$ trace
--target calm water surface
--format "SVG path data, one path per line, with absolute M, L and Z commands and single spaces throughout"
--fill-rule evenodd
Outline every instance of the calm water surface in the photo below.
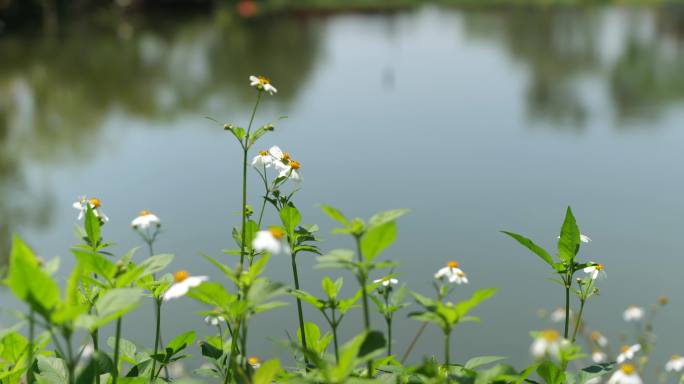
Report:
M 325 250 L 352 244 L 328 234 L 333 223 L 319 212 L 318 203 L 330 203 L 353 215 L 366 216 L 383 209 L 408 206 L 413 212 L 400 222 L 400 238 L 387 255 L 401 262 L 400 279 L 416 290 L 429 294 L 431 275 L 449 259 L 460 261 L 472 284 L 456 293 L 462 297 L 475 288 L 498 286 L 500 293 L 477 311 L 483 323 L 462 325 L 453 338 L 457 360 L 484 354 L 508 355 L 514 365 L 528 362 L 529 331 L 553 325 L 537 316 L 538 309 L 553 309 L 561 303 L 562 289 L 549 281 L 546 269 L 532 256 L 497 231 L 507 229 L 527 234 L 546 246 L 553 247 L 565 206 L 572 205 L 583 230 L 595 240 L 584 249 L 585 259 L 605 262 L 609 277 L 586 312 L 588 323 L 606 333 L 616 345 L 633 330 L 621 322 L 621 313 L 628 304 L 647 306 L 664 294 L 672 301 L 656 324 L 658 339 L 657 364 L 684 347 L 679 327 L 684 313 L 682 245 L 684 134 L 684 8 L 511 9 L 471 11 L 426 7 L 407 13 L 271 20 L 250 25 L 219 17 L 196 17 L 164 23 L 130 23 L 102 29 L 70 24 L 60 38 L 0 37 L 0 242 L 4 254 L 13 230 L 22 233 L 44 257 L 62 256 L 64 275 L 72 265 L 73 226 L 78 223 L 71 204 L 81 193 L 100 197 L 111 220 L 104 231 L 119 252 L 141 244 L 128 224 L 140 209 L 151 209 L 165 221 L 158 250 L 178 255 L 172 267 L 221 278 L 199 253 L 221 256 L 220 250 L 231 245 L 230 228 L 238 222 L 240 157 L 233 139 L 204 116 L 245 125 L 254 97 L 246 78 L 255 72 L 270 75 L 280 92 L 264 101 L 258 120 L 264 123 L 284 114 L 289 116 L 262 145 L 280 144 L 301 160 L 305 181 L 296 201 L 307 222 L 321 224 Z M 259 316 L 250 348 L 264 356 L 286 355 L 269 341 L 284 338 L 296 328 L 294 306 Z M 187 299 L 167 304 L 164 333 L 170 335 L 185 327 L 211 332 L 194 312 L 202 308 Z M 152 346 L 152 307 L 145 306 L 123 325 L 134 341 Z M 319 294 L 321 271 L 313 270 L 314 257 L 300 256 L 304 288 Z M 418 324 L 399 315 L 396 350 L 403 351 Z M 431 328 L 415 352 L 441 354 L 441 335 Z M 275 280 L 291 282 L 289 260 L 274 257 L 268 272 Z M 257 203 L 258 179 L 252 174 L 253 205 Z M 18 307 L 2 292 L 3 307 Z M 317 313 L 307 308 L 307 319 L 321 321 Z M 357 329 L 345 327 L 345 338 Z

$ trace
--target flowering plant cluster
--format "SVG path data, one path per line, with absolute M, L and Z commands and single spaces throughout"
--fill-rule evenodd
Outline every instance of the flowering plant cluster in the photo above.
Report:
M 321 250 L 317 225 L 304 225 L 294 199 L 302 184 L 302 163 L 276 145 L 251 154 L 253 147 L 275 127 L 271 122 L 256 128 L 254 119 L 263 96 L 277 94 L 277 90 L 265 76 L 251 76 L 249 80 L 256 93 L 256 101 L 246 128 L 228 123 L 222 126 L 240 144 L 242 161 L 241 223 L 231 231 L 235 247 L 226 249 L 221 257 L 204 256 L 226 279 L 214 282 L 191 266 L 167 272 L 175 256 L 154 251 L 163 226 L 160 217 L 146 209 L 129 223 L 147 247 L 143 257 L 134 249 L 116 256 L 103 236 L 104 225 L 115 225 L 103 211 L 102 200 L 82 196 L 73 205 L 78 211 L 79 243 L 70 248 L 76 263 L 62 288 L 55 277 L 59 260 L 42 261 L 20 237 L 14 237 L 9 269 L 4 283 L 26 307 L 16 326 L 0 331 L 0 384 L 26 383 L 93 384 L 193 383 L 197 381 L 215 383 L 454 383 L 641 384 L 654 343 L 652 320 L 657 310 L 668 302 L 663 298 L 649 311 L 632 305 L 623 314 L 624 321 L 636 324 L 639 331 L 634 340 L 618 350 L 611 350 L 608 339 L 582 319 L 590 299 L 599 293 L 600 280 L 607 277 L 603 263 L 581 260 L 578 251 L 592 240 L 580 232 L 571 209 L 567 209 L 555 256 L 523 235 L 504 231 L 548 265 L 563 289 L 563 306 L 551 312 L 549 319 L 563 327 L 532 332 L 532 364 L 520 370 L 501 362 L 502 356 L 480 356 L 463 363 L 451 362 L 452 335 L 462 323 L 480 321 L 473 313 L 497 291 L 493 288 L 478 289 L 468 298 L 461 297 L 460 287 L 471 282 L 458 261 L 447 261 L 434 268 L 432 295 L 411 291 L 395 274 L 397 263 L 382 256 L 397 238 L 397 220 L 409 212 L 402 208 L 374 214 L 370 219 L 350 218 L 332 206 L 322 205 L 322 209 L 338 226 L 332 232 L 349 238 L 350 249 Z M 281 343 L 293 353 L 291 362 L 259 356 L 250 350 L 251 321 L 255 316 L 293 304 L 298 325 L 293 338 Z M 192 329 L 163 340 L 161 332 L 164 308 L 175 300 L 191 300 L 206 306 L 198 315 L 216 333 L 199 341 Z M 322 298 L 306 291 L 298 274 L 298 255 L 317 255 L 317 268 L 346 271 L 354 278 L 354 295 L 342 297 L 343 276 L 322 278 Z M 155 338 L 147 345 L 124 338 L 125 316 L 146 303 L 151 304 L 154 322 L 149 325 Z M 424 330 L 431 324 L 443 332 L 443 352 L 413 365 L 405 363 Z M 405 315 L 419 323 L 407 350 L 400 354 L 393 350 L 393 319 Z M 290 257 L 293 280 L 289 283 L 271 281 L 264 275 L 271 257 Z M 264 184 L 258 214 L 248 203 L 248 175 L 253 171 Z M 360 310 L 362 322 L 353 338 L 341 341 L 340 327 L 350 327 L 347 314 Z M 673 356 L 664 366 L 661 381 L 684 370 L 684 357 Z M 197 349 L 205 362 L 192 372 L 185 372 L 182 361 Z M 315 307 L 325 327 L 304 316 L 303 305 Z M 265 209 L 277 212 L 278 223 L 263 223 Z M 100 331 L 111 323 L 115 334 L 105 339 Z M 372 323 L 372 312 L 377 312 L 384 321 L 383 327 Z

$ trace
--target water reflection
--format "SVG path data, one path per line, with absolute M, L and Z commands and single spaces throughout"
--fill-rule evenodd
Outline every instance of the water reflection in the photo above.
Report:
M 280 92 L 272 103 L 280 103 L 284 111 L 298 96 L 320 65 L 325 65 L 324 54 L 330 39 L 326 27 L 336 18 L 282 18 L 243 22 L 218 14 L 162 22 L 134 20 L 112 28 L 101 29 L 79 23 L 66 27 L 62 36 L 48 39 L 23 36 L 4 36 L 0 42 L 0 170 L 0 256 L 5 257 L 11 231 L 19 225 L 48 226 L 51 206 L 50 192 L 35 181 L 27 180 L 25 168 L 35 164 L 55 166 L 75 161 L 87 161 L 103 149 L 98 134 L 113 112 L 134 120 L 167 121 L 183 115 L 219 114 L 227 104 L 233 111 L 252 101 L 253 94 L 244 81 L 252 72 L 264 73 L 276 79 Z M 670 6 L 659 8 L 626 9 L 553 7 L 449 11 L 458 14 L 464 22 L 463 37 L 476 44 L 493 44 L 527 74 L 524 94 L 528 118 L 550 128 L 582 131 L 596 110 L 593 98 L 586 97 L 586 80 L 604 90 L 607 98 L 606 107 L 618 121 L 658 117 L 672 104 L 684 100 L 684 7 Z M 388 69 L 381 77 L 387 91 L 392 92 L 401 74 Z M 355 22 L 363 25 L 376 23 L 378 18 L 359 17 Z M 357 36 L 346 37 L 362 42 L 365 29 L 359 28 Z M 512 84 L 495 84 L 504 90 Z M 434 39 L 448 39 L 453 37 L 436 35 Z M 389 13 L 386 18 L 406 17 Z M 424 17 L 420 11 L 408 17 Z M 433 23 L 445 21 L 435 16 Z M 388 45 L 396 37 L 388 36 Z

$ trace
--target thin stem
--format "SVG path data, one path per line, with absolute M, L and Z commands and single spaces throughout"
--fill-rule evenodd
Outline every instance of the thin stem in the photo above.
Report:
M 338 343 L 337 330 L 337 326 L 338 326 L 336 318 L 335 310 L 336 309 L 332 308 L 332 319 L 331 326 L 333 334 L 334 350 L 336 360 L 336 364 L 339 364 L 339 352 Z
M 365 270 L 360 270 L 357 277 L 361 286 L 362 295 L 362 299 L 364 318 L 364 328 L 367 334 L 370 332 L 370 320 L 367 290 L 366 292 L 367 278 Z M 363 257 L 361 247 L 361 239 L 359 235 L 354 236 L 356 241 L 357 251 L 359 263 L 363 263 Z M 372 360 L 367 361 L 367 375 L 369 378 L 372 377 Z
M 586 300 L 582 299 L 580 302 L 580 307 L 579 311 L 575 324 L 572 337 L 572 342 L 573 344 L 576 340 L 577 333 L 580 327 L 584 308 L 585 306 Z
M 155 299 L 156 303 L 156 309 L 155 313 L 156 317 L 156 323 L 154 355 L 157 355 L 159 349 L 160 337 L 161 316 L 161 312 L 162 300 L 160 299 Z M 154 383 L 155 372 L 156 360 L 153 359 L 152 367 L 150 375 L 150 381 Z
M 451 330 L 449 330 L 449 331 L 445 333 L 445 340 L 444 351 L 445 363 L 444 363 L 446 370 L 450 364 L 450 340 Z
M 100 330 L 96 329 L 91 333 L 91 336 L 93 344 L 93 350 L 95 353 L 99 351 L 99 331 Z M 96 384 L 100 384 L 100 376 L 96 374 L 95 381 Z
M 567 274 L 565 281 L 565 311 L 564 334 L 564 338 L 568 339 L 570 318 L 569 319 L 570 311 L 570 288 L 572 280 L 572 276 Z
M 69 383 L 71 384 L 75 383 L 75 371 L 76 363 L 74 359 L 73 351 L 71 343 L 71 336 L 69 331 L 64 331 L 63 333 L 65 338 L 67 351 L 68 355 L 67 360 L 67 365 L 69 373 Z
M 34 354 L 34 337 L 35 327 L 34 312 L 32 307 L 29 312 L 28 321 L 29 319 L 29 336 L 28 355 L 27 384 L 33 384 L 34 380 L 33 368 Z
M 261 98 L 262 91 L 258 91 L 257 97 L 251 116 L 243 145 L 243 159 L 242 202 L 241 210 L 242 214 L 241 248 L 240 257 L 240 269 L 244 265 L 246 233 L 246 216 L 247 194 L 247 166 L 250 134 L 255 115 Z
M 308 345 L 306 339 L 306 335 L 303 314 L 302 305 L 301 301 L 299 297 L 296 298 L 299 323 L 300 331 L 302 342 L 302 346 L 305 350 Z M 293 274 L 295 286 L 295 290 L 299 291 L 300 287 L 296 262 L 296 257 L 293 252 L 291 256 Z M 304 356 L 305 364 L 308 368 L 309 363 L 305 353 Z
M 112 375 L 112 384 L 116 384 L 118 380 L 119 364 L 120 343 L 121 335 L 122 321 L 122 317 L 117 318 L 116 327 L 115 341 L 114 354 L 114 365 Z
M 388 341 L 387 352 L 387 356 L 390 356 L 392 353 L 392 318 L 390 317 L 386 317 L 387 328 L 388 338 L 387 343 Z
M 427 322 L 423 322 L 421 326 L 418 330 L 416 334 L 411 341 L 407 349 L 403 355 L 401 361 L 403 365 L 406 361 L 410 353 L 415 346 L 418 340 L 426 328 L 428 324 Z

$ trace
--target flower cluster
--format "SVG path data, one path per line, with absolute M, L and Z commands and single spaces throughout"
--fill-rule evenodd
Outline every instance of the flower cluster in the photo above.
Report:
M 278 178 L 283 178 L 290 179 L 294 181 L 301 181 L 301 175 L 300 173 L 301 163 L 292 158 L 289 152 L 284 152 L 277 146 L 273 146 L 268 150 L 260 151 L 252 160 L 252 166 L 259 170 L 272 167 L 273 166 L 278 172 Z

